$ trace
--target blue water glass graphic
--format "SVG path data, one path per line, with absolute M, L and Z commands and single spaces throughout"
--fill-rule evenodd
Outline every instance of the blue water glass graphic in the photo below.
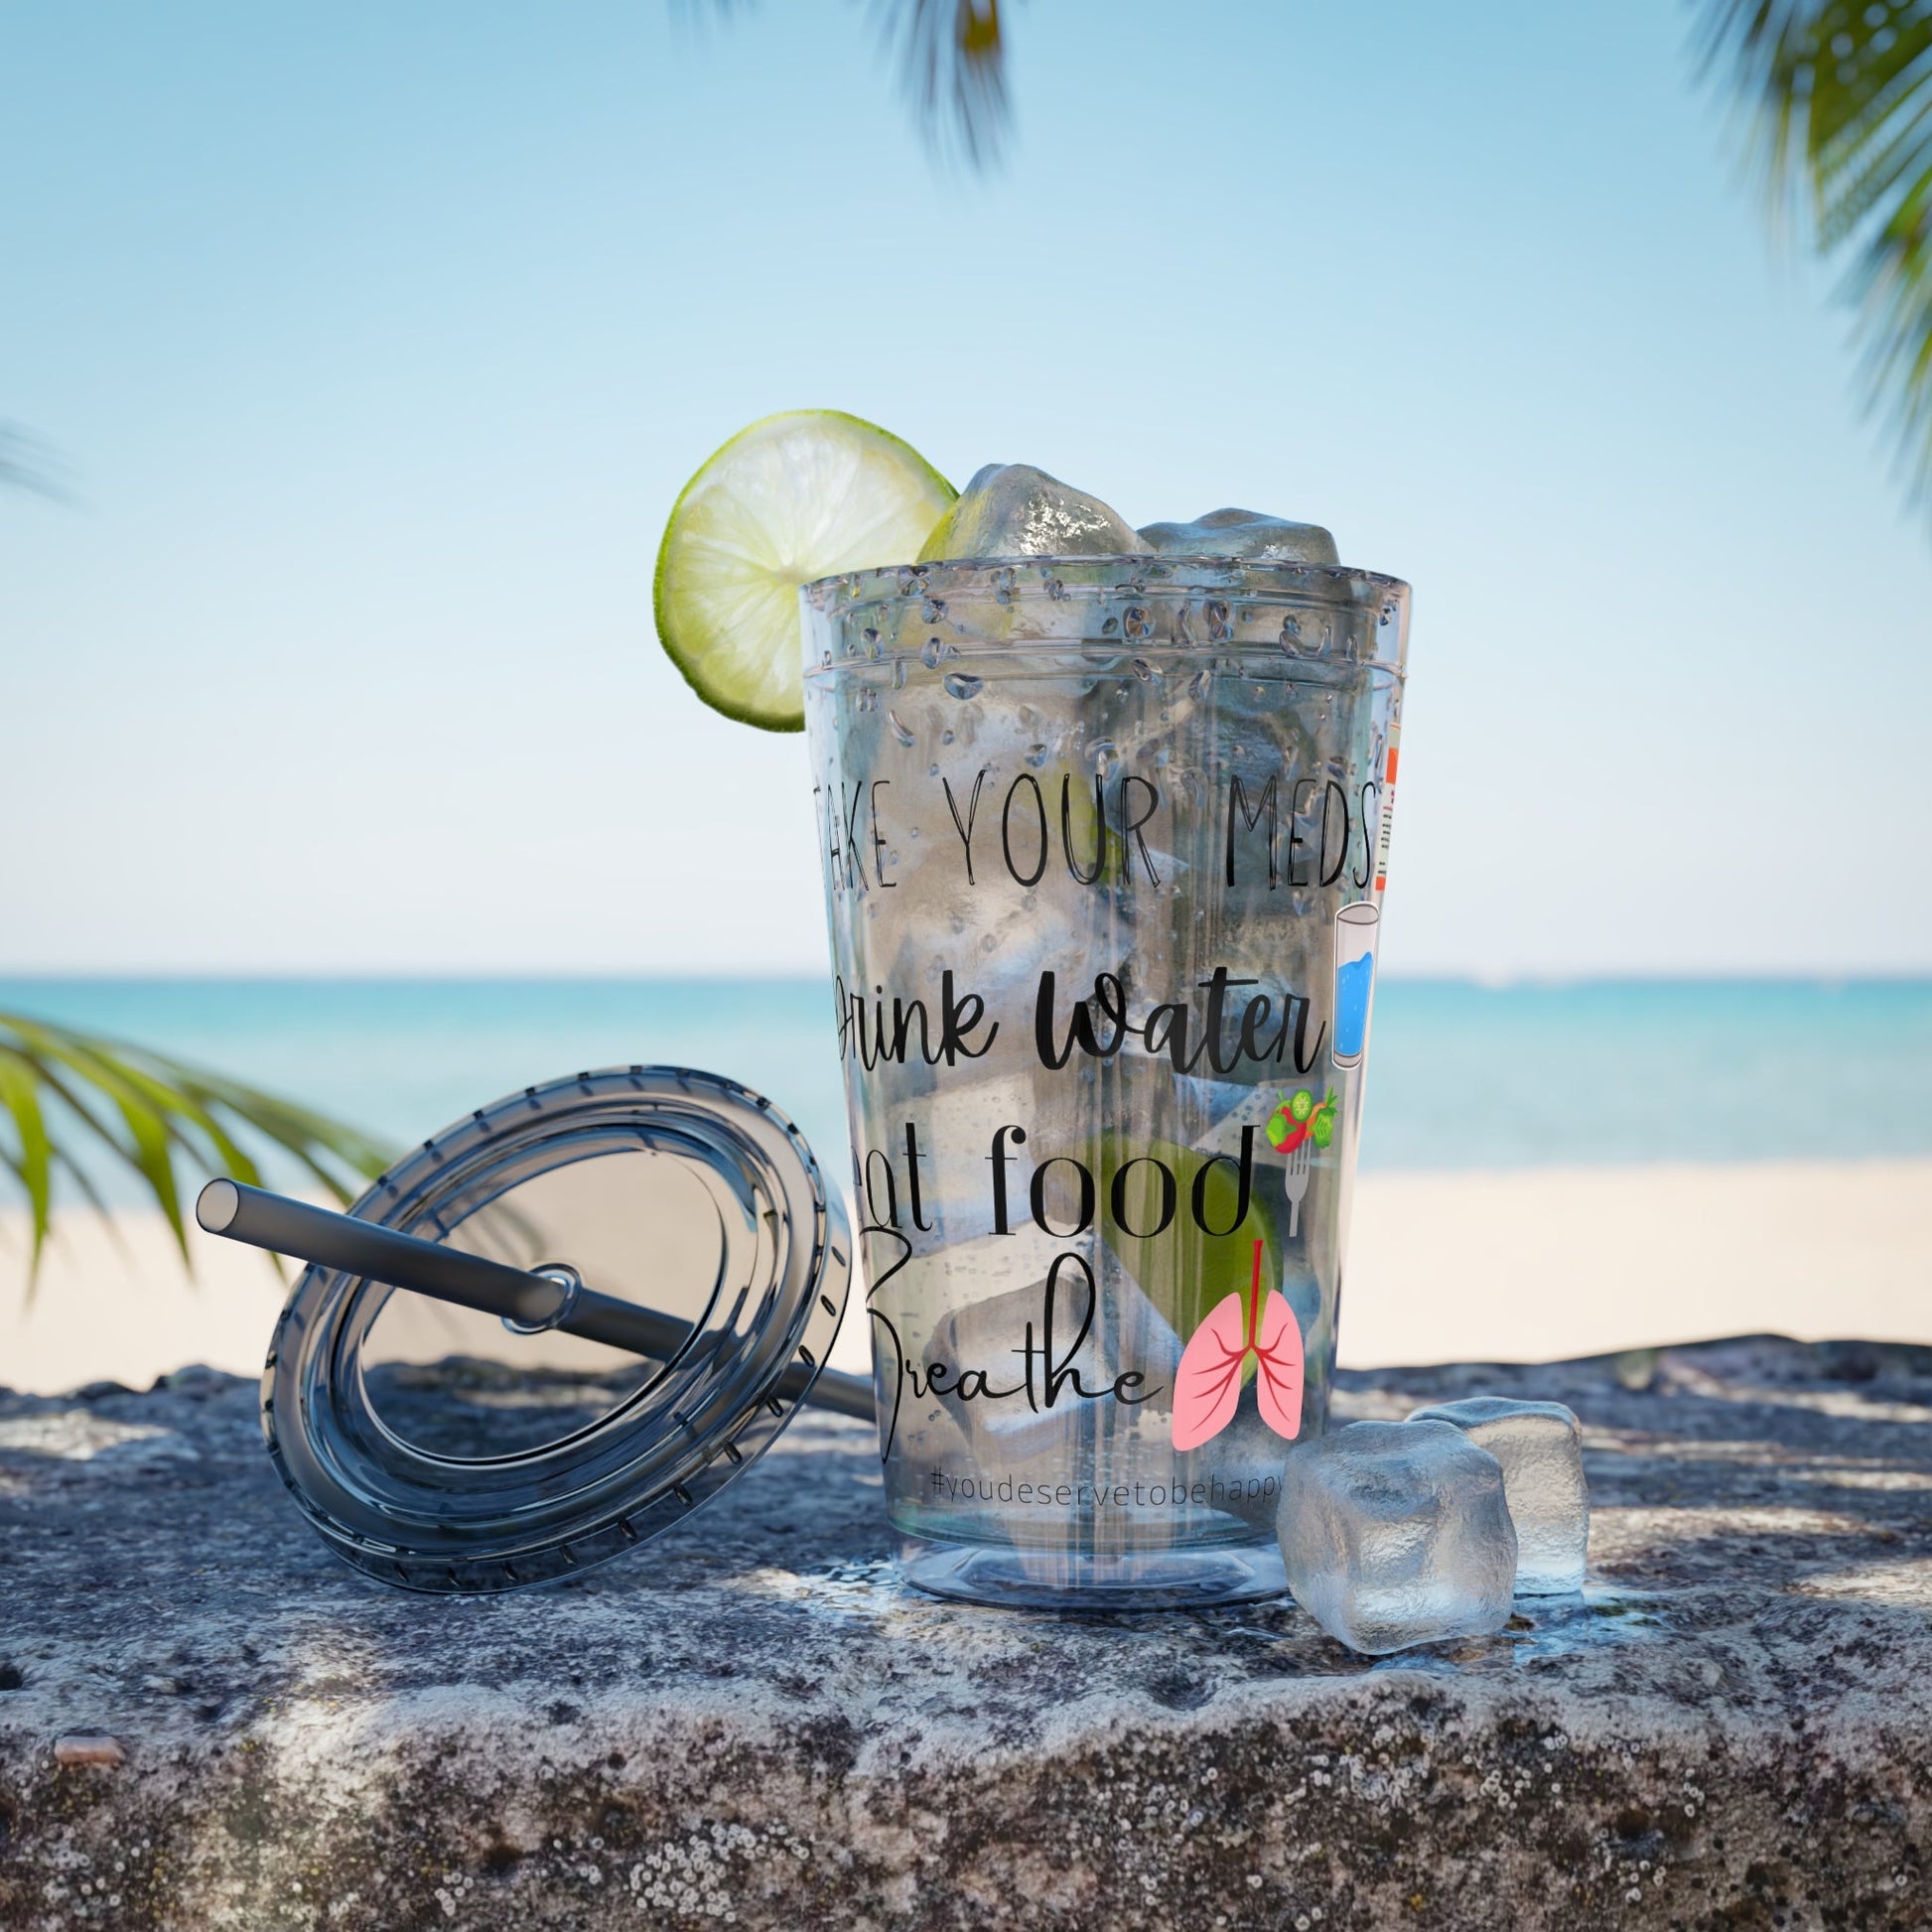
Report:
M 1371 900 L 1358 900 L 1345 905 L 1335 914 L 1334 935 L 1335 983 L 1331 1051 L 1336 1068 L 1346 1070 L 1359 1066 L 1365 1054 L 1372 1003 L 1375 952 L 1379 927 L 1379 907 Z
M 1338 1062 L 1352 1062 L 1360 1058 L 1365 1047 L 1374 960 L 1371 952 L 1338 967 L 1336 975 L 1336 1002 L 1334 1026 L 1334 1053 Z

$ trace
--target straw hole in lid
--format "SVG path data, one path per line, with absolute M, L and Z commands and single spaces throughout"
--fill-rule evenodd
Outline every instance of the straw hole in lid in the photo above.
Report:
M 835 1304 L 826 1296 L 822 1294 L 818 1298 L 821 1307 L 827 1313 L 836 1317 L 839 1311 Z
M 741 1466 L 745 1460 L 743 1454 L 734 1444 L 729 1443 L 722 1446 L 722 1452 L 734 1466 Z
M 808 1365 L 814 1368 L 818 1365 L 816 1359 L 806 1345 L 800 1343 L 796 1352 L 798 1357 Z

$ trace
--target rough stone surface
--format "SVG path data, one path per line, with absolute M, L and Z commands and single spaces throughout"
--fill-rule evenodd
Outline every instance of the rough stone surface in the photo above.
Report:
M 1923 1928 L 1932 1916 L 1932 1350 L 1749 1340 L 1537 1369 L 1437 1369 L 1342 1376 L 1345 1415 L 1399 1418 L 1422 1402 L 1486 1391 L 1563 1400 L 1583 1417 L 1593 1501 L 1592 1592 L 1582 1604 L 1526 1599 L 1504 1634 L 1369 1662 L 1342 1652 L 1290 1603 L 1198 1614 L 1048 1617 L 949 1607 L 894 1584 L 872 1449 L 861 1426 L 806 1417 L 770 1457 L 679 1536 L 569 1587 L 503 1600 L 407 1599 L 337 1567 L 294 1514 L 263 1458 L 247 1384 L 192 1371 L 160 1391 L 0 1400 L 0 1927 L 334 1928 L 692 1926 L 913 1928 L 1009 1927 Z M 61 1738 L 115 1738 L 124 1762 L 61 1762 Z

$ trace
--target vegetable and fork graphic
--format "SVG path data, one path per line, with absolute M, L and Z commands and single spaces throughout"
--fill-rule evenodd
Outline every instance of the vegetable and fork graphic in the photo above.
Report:
M 1270 1145 L 1286 1156 L 1285 1188 L 1291 1211 L 1288 1233 L 1292 1239 L 1299 1231 L 1300 1208 L 1309 1191 L 1313 1152 L 1330 1146 L 1335 1126 L 1337 1099 L 1333 1088 L 1328 1088 L 1319 1103 L 1311 1089 L 1299 1089 L 1291 1098 L 1283 1090 L 1280 1104 L 1266 1124 Z

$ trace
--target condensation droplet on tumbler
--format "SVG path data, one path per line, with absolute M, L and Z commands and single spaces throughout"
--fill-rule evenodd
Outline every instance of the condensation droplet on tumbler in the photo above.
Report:
M 1228 605 L 1223 601 L 1211 599 L 1204 604 L 1204 611 L 1210 641 L 1226 641 L 1231 633 Z
M 1026 762 L 1035 769 L 1042 768 L 1047 761 L 1049 755 L 1048 746 L 1043 743 L 1035 743 L 1029 747 L 1026 757 Z
M 989 953 L 997 950 L 999 943 L 998 935 L 992 933 L 988 933 L 983 936 L 981 943 L 982 950 Z
M 1144 607 L 1130 606 L 1125 611 L 1123 617 L 1123 628 L 1125 636 L 1131 639 L 1145 638 L 1151 632 L 1147 612 Z
M 930 636 L 919 651 L 920 659 L 927 669 L 935 669 L 946 655 L 946 645 L 936 636 Z
M 880 633 L 875 627 L 866 626 L 862 633 L 867 656 L 874 661 L 878 660 L 881 654 Z
M 1105 619 L 1101 626 L 1102 635 L 1111 636 L 1118 634 L 1119 628 L 1119 620 L 1110 617 Z
M 1191 678 L 1187 687 L 1189 696 L 1197 700 L 1205 698 L 1211 688 L 1212 676 L 1211 669 L 1204 667 Z
M 908 749 L 916 743 L 916 734 L 907 727 L 895 710 L 888 709 L 888 719 L 892 730 L 898 743 Z
M 857 709 L 862 713 L 869 713 L 878 710 L 879 694 L 876 689 L 868 688 L 860 693 Z
M 1132 669 L 1137 679 L 1144 683 L 1153 682 L 1158 675 L 1154 667 L 1144 658 L 1137 657 L 1132 660 Z
M 944 617 L 946 610 L 944 601 L 928 597 L 922 602 L 921 609 L 922 621 L 927 623 L 936 622 Z
M 955 742 L 955 733 L 950 729 L 945 729 L 941 735 L 941 743 L 949 746 Z
M 895 655 L 892 677 L 893 686 L 895 690 L 904 689 L 907 677 L 907 663 L 904 655 Z
M 945 690 L 956 699 L 969 700 L 977 696 L 983 687 L 984 680 L 977 676 L 962 672 L 948 673 L 943 680 Z

